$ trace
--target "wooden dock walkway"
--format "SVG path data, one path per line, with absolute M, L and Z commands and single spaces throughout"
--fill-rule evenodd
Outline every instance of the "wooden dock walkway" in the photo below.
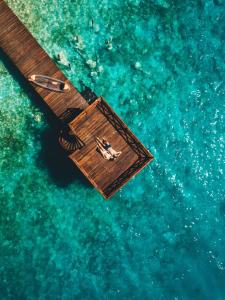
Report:
M 87 102 L 58 68 L 56 65 L 31 34 L 16 16 L 4 1 L 0 0 L 0 46 L 2 49 L 16 66 L 23 76 L 26 78 L 33 74 L 44 74 L 51 77 L 55 77 L 68 83 L 72 89 L 67 93 L 56 93 L 46 89 L 43 89 L 37 86 L 32 86 L 58 118 L 62 114 L 69 108 L 76 108 L 83 109 L 89 106 Z
M 38 43 L 3 0 L 0 0 L 0 47 L 3 51 L 11 60 L 26 79 L 33 74 L 41 74 L 62 80 L 70 86 L 70 91 L 65 93 L 58 93 L 33 85 L 34 89 L 40 96 L 57 118 L 61 118 L 71 110 L 83 111 L 72 120 L 70 120 L 68 131 L 62 130 L 63 135 L 59 140 L 61 145 L 68 150 L 69 157 L 90 181 L 101 193 L 105 198 L 109 198 L 131 178 L 136 174 L 148 163 L 154 158 L 151 154 L 140 142 L 116 114 L 103 98 L 98 99 L 90 105 L 65 76 Z M 110 161 L 103 158 L 96 145 L 96 137 L 103 138 L 105 136 L 116 150 L 121 151 L 121 155 L 116 159 Z

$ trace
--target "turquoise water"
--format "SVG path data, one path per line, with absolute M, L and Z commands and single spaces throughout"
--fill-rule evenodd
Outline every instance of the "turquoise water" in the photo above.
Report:
M 54 139 L 45 115 L 4 59 L 0 59 L 0 171 L 0 299 L 38 299 L 42 300 L 99 299 L 171 299 L 175 300 L 192 299 L 225 299 L 225 222 L 224 145 L 225 51 L 225 3 L 221 0 L 141 0 L 91 0 L 87 1 L 75 0 L 7 0 L 8 4 L 26 25 L 44 48 L 52 57 L 60 51 L 72 63 L 72 70 L 60 66 L 70 80 L 79 88 L 81 79 L 99 95 L 103 95 L 111 105 L 155 156 L 155 160 L 109 201 L 105 202 L 97 192 L 78 174 L 63 164 L 56 168 L 57 152 L 54 147 Z

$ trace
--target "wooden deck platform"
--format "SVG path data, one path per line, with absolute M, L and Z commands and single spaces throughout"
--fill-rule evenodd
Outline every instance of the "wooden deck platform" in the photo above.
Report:
M 133 176 L 139 172 L 145 165 L 153 159 L 152 155 L 150 154 L 115 113 L 103 98 L 99 98 L 70 123 L 70 127 L 73 132 L 79 139 L 82 143 L 84 145 L 69 156 L 91 182 L 102 194 L 105 198 L 109 198 Z M 104 159 L 101 154 L 97 150 L 96 137 L 101 138 L 105 137 L 110 143 L 115 150 L 122 152 L 120 156 L 112 161 Z
M 62 146 L 67 149 L 69 157 L 91 182 L 101 193 L 105 198 L 109 198 L 131 178 L 136 174 L 148 163 L 153 159 L 153 157 L 121 120 L 103 98 L 98 99 L 89 106 L 87 102 L 60 70 L 31 34 L 16 16 L 3 0 L 0 0 L 0 47 L 3 51 L 11 60 L 26 79 L 33 74 L 41 74 L 57 78 L 64 81 L 70 85 L 70 91 L 66 93 L 58 93 L 47 90 L 37 86 L 33 87 L 57 118 L 67 115 L 69 111 L 74 110 L 82 111 L 78 116 L 69 123 L 69 127 L 65 135 L 65 127 L 62 131 L 62 135 L 59 141 Z M 96 149 L 96 137 L 102 138 L 105 137 L 112 145 L 114 149 L 122 152 L 120 156 L 115 160 L 111 161 L 104 159 Z

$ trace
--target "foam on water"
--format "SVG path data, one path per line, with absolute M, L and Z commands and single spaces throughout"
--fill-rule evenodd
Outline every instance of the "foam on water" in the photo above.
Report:
M 7 0 L 8 4 L 26 25 L 44 48 L 53 57 L 61 51 L 72 66 L 71 70 L 61 65 L 60 67 L 79 89 L 81 80 L 106 99 L 156 157 L 155 161 L 145 169 L 109 202 L 104 202 L 99 194 L 78 174 L 69 168 L 63 160 L 57 168 L 60 150 L 55 147 L 55 140 L 44 114 L 4 59 L 0 61 L 0 120 L 0 203 L 1 207 L 0 226 L 0 299 L 212 299 L 223 299 L 225 291 L 224 220 L 225 216 L 224 185 L 224 126 L 225 65 L 224 60 L 225 5 L 221 0 L 189 1 L 144 0 L 106 1 L 55 0 L 19 1 Z

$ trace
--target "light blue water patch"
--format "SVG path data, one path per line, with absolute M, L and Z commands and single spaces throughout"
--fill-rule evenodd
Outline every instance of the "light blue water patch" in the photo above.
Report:
M 224 221 L 225 216 L 224 181 L 224 149 L 225 145 L 224 130 L 225 64 L 224 60 L 225 4 L 219 0 L 193 1 L 139 0 L 87 1 L 69 0 L 13 1 L 6 1 L 52 58 L 59 53 L 71 64 L 72 68 L 60 67 L 74 84 L 80 89 L 81 80 L 98 94 L 103 95 L 133 131 L 155 156 L 155 160 L 109 201 L 105 202 L 81 175 L 70 169 L 64 160 L 59 160 L 59 151 L 45 115 L 4 59 L 0 60 L 0 147 L 0 203 L 1 207 L 0 226 L 0 299 L 151 299 L 217 299 L 224 299 L 225 290 Z

